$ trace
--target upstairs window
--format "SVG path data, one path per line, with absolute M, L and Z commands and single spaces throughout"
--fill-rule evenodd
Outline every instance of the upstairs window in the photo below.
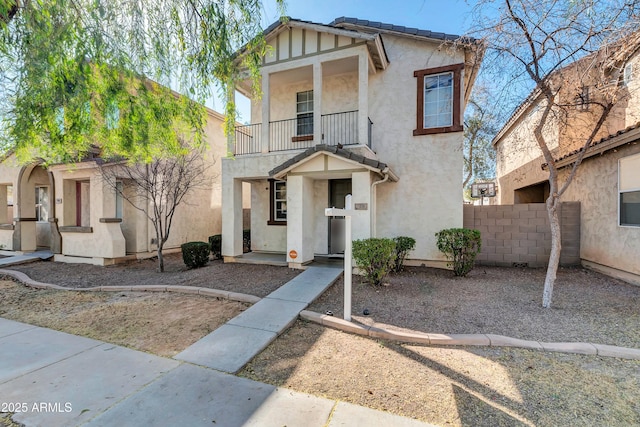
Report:
M 300 92 L 296 95 L 297 100 L 296 105 L 296 135 L 300 136 L 307 135 L 313 135 L 313 90 Z
M 577 95 L 576 96 L 576 109 L 582 111 L 588 111 L 589 109 L 589 87 L 585 86 L 586 87 L 582 87 L 581 92 Z
M 417 128 L 413 131 L 414 136 L 438 133 L 462 131 L 460 98 L 461 92 L 461 76 L 464 64 L 453 65 L 415 71 L 414 75 L 417 79 Z
M 453 117 L 452 113 L 453 109 L 453 72 L 443 73 L 424 77 L 424 107 L 423 111 L 424 117 L 423 124 L 425 128 L 446 127 L 452 126 L 453 122 Z

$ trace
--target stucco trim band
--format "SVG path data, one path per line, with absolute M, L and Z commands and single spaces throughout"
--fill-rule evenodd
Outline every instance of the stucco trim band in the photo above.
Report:
M 99 221 L 101 223 L 119 223 L 123 222 L 122 218 L 100 218 Z
M 60 226 L 59 229 L 60 232 L 81 233 L 93 233 L 93 229 L 92 227 L 72 226 Z

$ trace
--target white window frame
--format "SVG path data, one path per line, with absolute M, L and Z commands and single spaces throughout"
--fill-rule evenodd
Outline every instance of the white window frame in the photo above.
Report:
M 313 109 L 314 95 L 313 90 L 309 90 L 296 93 L 296 135 L 299 136 L 313 135 L 314 124 Z M 300 97 L 304 95 L 306 99 L 300 102 Z M 310 131 L 306 128 L 310 126 Z M 302 128 L 303 132 L 300 132 Z
M 453 71 L 449 71 L 440 73 L 425 75 L 423 84 L 424 94 L 423 125 L 424 129 L 439 128 L 444 128 L 453 126 L 454 94 L 455 77 Z M 435 104 L 437 112 L 436 114 L 428 114 L 428 99 L 427 94 L 434 90 L 437 98 L 436 102 L 430 104 Z M 449 76 L 450 85 L 446 86 L 440 86 L 440 81 L 442 76 Z M 438 82 L 435 88 L 429 88 L 427 84 L 427 80 L 432 80 L 438 78 Z M 448 123 L 438 123 L 439 118 L 448 116 Z M 428 117 L 435 117 L 436 123 L 428 125 Z M 448 111 L 440 112 L 444 106 L 448 107 Z M 445 97 L 439 96 L 445 92 Z
M 286 181 L 276 181 L 272 184 L 274 185 L 273 204 L 273 210 L 274 208 L 273 217 L 273 221 L 287 221 L 287 209 L 286 186 Z
M 618 196 L 617 200 L 618 208 L 618 217 L 617 221 L 619 227 L 627 227 L 640 228 L 640 222 L 637 224 L 632 224 L 622 223 L 622 200 L 623 194 L 634 193 L 640 193 L 640 176 L 632 178 L 632 183 L 630 186 L 628 182 L 623 182 L 623 163 L 627 162 L 627 161 L 640 164 L 640 154 L 628 156 L 618 159 Z M 638 170 L 631 164 L 627 166 L 634 170 Z

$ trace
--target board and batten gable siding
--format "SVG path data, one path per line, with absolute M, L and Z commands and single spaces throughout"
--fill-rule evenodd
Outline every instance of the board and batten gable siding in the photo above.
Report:
M 267 42 L 268 48 L 267 53 L 263 59 L 263 65 L 270 65 L 276 63 L 324 53 L 358 44 L 363 44 L 366 42 L 345 36 L 314 31 L 314 30 L 298 28 L 288 28 L 283 31 L 278 33 L 275 38 Z

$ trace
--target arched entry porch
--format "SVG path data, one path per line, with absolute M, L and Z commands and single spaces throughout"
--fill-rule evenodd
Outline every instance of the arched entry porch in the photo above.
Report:
M 13 212 L 14 216 L 13 251 L 31 252 L 43 247 L 49 249 L 54 253 L 61 253 L 61 237 L 58 231 L 57 220 L 55 214 L 55 186 L 53 174 L 39 163 L 32 163 L 21 168 L 17 178 L 16 185 L 13 192 L 14 200 Z

